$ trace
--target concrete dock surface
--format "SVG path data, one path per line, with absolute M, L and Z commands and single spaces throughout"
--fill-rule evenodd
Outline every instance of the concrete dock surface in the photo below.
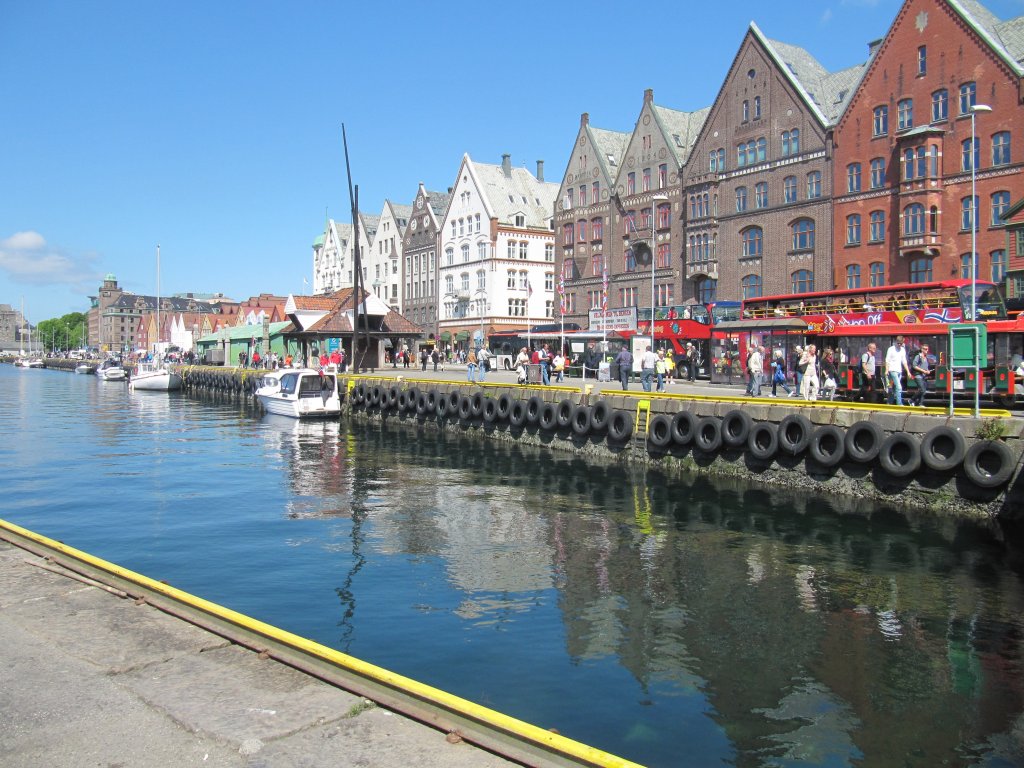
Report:
M 455 768 L 487 768 L 514 764 L 465 742 L 450 743 L 444 733 L 404 717 L 164 613 L 150 605 L 123 598 L 37 566 L 47 561 L 6 542 L 0 542 L 0 719 L 0 766 L 7 768 L 141 768 L 173 766 L 276 768 L 451 766 Z

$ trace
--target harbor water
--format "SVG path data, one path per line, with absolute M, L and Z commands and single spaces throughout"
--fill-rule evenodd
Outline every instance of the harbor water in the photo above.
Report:
M 1011 766 L 1024 764 L 1023 559 L 1017 533 L 998 527 L 905 513 L 806 491 L 783 491 L 698 476 L 687 479 L 488 440 L 475 430 L 445 433 L 397 418 L 379 425 L 266 418 L 239 401 L 127 390 L 126 385 L 53 371 L 0 367 L 0 517 L 268 623 L 644 765 L 831 766 Z

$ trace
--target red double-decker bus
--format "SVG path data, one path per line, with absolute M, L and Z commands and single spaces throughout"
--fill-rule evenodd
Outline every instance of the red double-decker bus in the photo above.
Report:
M 935 390 L 947 392 L 979 386 L 1000 404 L 1009 405 L 1024 394 L 1021 379 L 1014 374 L 1024 354 L 1024 320 L 1008 318 L 999 285 L 985 281 L 955 280 L 926 283 L 911 283 L 861 289 L 838 289 L 833 291 L 760 297 L 743 301 L 741 319 L 715 328 L 712 343 L 732 364 L 732 380 L 744 380 L 743 364 L 748 346 L 754 342 L 772 350 L 781 350 L 790 364 L 796 346 L 814 343 L 821 350 L 830 348 L 835 351 L 841 395 L 857 396 L 861 384 L 855 370 L 857 361 L 870 342 L 876 342 L 879 363 L 896 335 L 904 336 L 911 351 L 927 342 L 936 372 Z M 985 322 L 988 339 L 987 359 L 982 362 L 982 380 L 976 383 L 972 372 L 951 372 L 948 368 L 949 324 L 970 321 L 974 307 L 979 321 Z

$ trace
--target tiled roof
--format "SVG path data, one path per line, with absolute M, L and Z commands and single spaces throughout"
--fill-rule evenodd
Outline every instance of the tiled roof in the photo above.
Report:
M 329 311 L 336 305 L 337 301 L 334 294 L 327 296 L 292 296 L 296 310 L 319 311 Z
M 523 213 L 526 227 L 545 228 L 554 208 L 554 203 L 559 188 L 558 184 L 538 181 L 531 172 L 524 168 L 511 167 L 509 177 L 504 174 L 503 166 L 474 162 L 466 155 L 485 196 L 499 222 L 514 225 L 514 216 Z
M 157 300 L 156 296 L 150 296 L 127 293 L 122 293 L 115 302 L 110 305 L 110 309 L 139 309 L 143 311 L 155 312 L 157 308 Z M 170 297 L 160 297 L 161 311 L 188 311 L 192 308 L 196 311 L 208 313 L 213 311 L 213 306 L 208 302 L 199 301 L 192 298 Z M 163 309 L 170 303 L 170 310 Z M 141 303 L 141 307 L 136 306 Z
M 1018 63 L 1024 64 L 1024 15 L 1014 19 L 1004 22 L 997 27 L 999 37 L 1008 51 Z
M 389 201 L 392 211 L 393 216 L 397 219 L 403 220 L 407 222 L 410 220 L 413 214 L 413 205 L 407 205 L 397 204 Z
M 673 152 L 680 167 L 685 164 L 703 125 L 710 112 L 710 107 L 705 108 L 691 112 L 684 112 L 671 109 L 652 104 L 653 110 L 667 137 L 669 147 Z
M 1021 16 L 1004 23 L 986 7 L 976 0 L 947 0 L 951 6 L 989 42 L 994 50 L 1015 69 L 1018 76 L 1024 75 L 1024 69 L 1021 65 L 1024 54 L 1024 32 L 1021 25 Z
M 450 202 L 452 194 L 448 192 L 426 191 L 428 198 L 428 202 L 436 217 L 440 219 L 444 217 Z
M 310 326 L 307 331 L 317 333 L 352 333 L 353 329 L 349 315 L 352 311 L 353 288 L 349 287 L 340 290 L 326 297 L 294 297 L 298 308 L 324 310 L 324 306 L 308 307 L 298 305 L 299 299 L 316 298 L 329 303 L 328 314 Z M 377 334 L 384 332 L 408 336 L 418 336 L 423 334 L 423 330 L 400 314 L 388 309 L 382 320 L 382 326 L 380 330 L 370 329 Z M 365 289 L 361 294 L 364 300 L 375 298 Z
M 597 128 L 587 125 L 598 154 L 598 159 L 605 171 L 608 179 L 614 180 L 617 174 L 619 164 L 632 136 L 631 132 L 621 132 Z

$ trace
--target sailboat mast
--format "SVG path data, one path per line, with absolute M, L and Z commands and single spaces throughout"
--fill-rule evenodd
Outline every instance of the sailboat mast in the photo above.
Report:
M 160 246 L 158 243 L 156 254 L 156 266 L 157 270 L 156 289 L 156 316 L 157 320 L 156 339 L 156 345 L 154 351 L 154 358 L 159 354 L 160 330 Z

